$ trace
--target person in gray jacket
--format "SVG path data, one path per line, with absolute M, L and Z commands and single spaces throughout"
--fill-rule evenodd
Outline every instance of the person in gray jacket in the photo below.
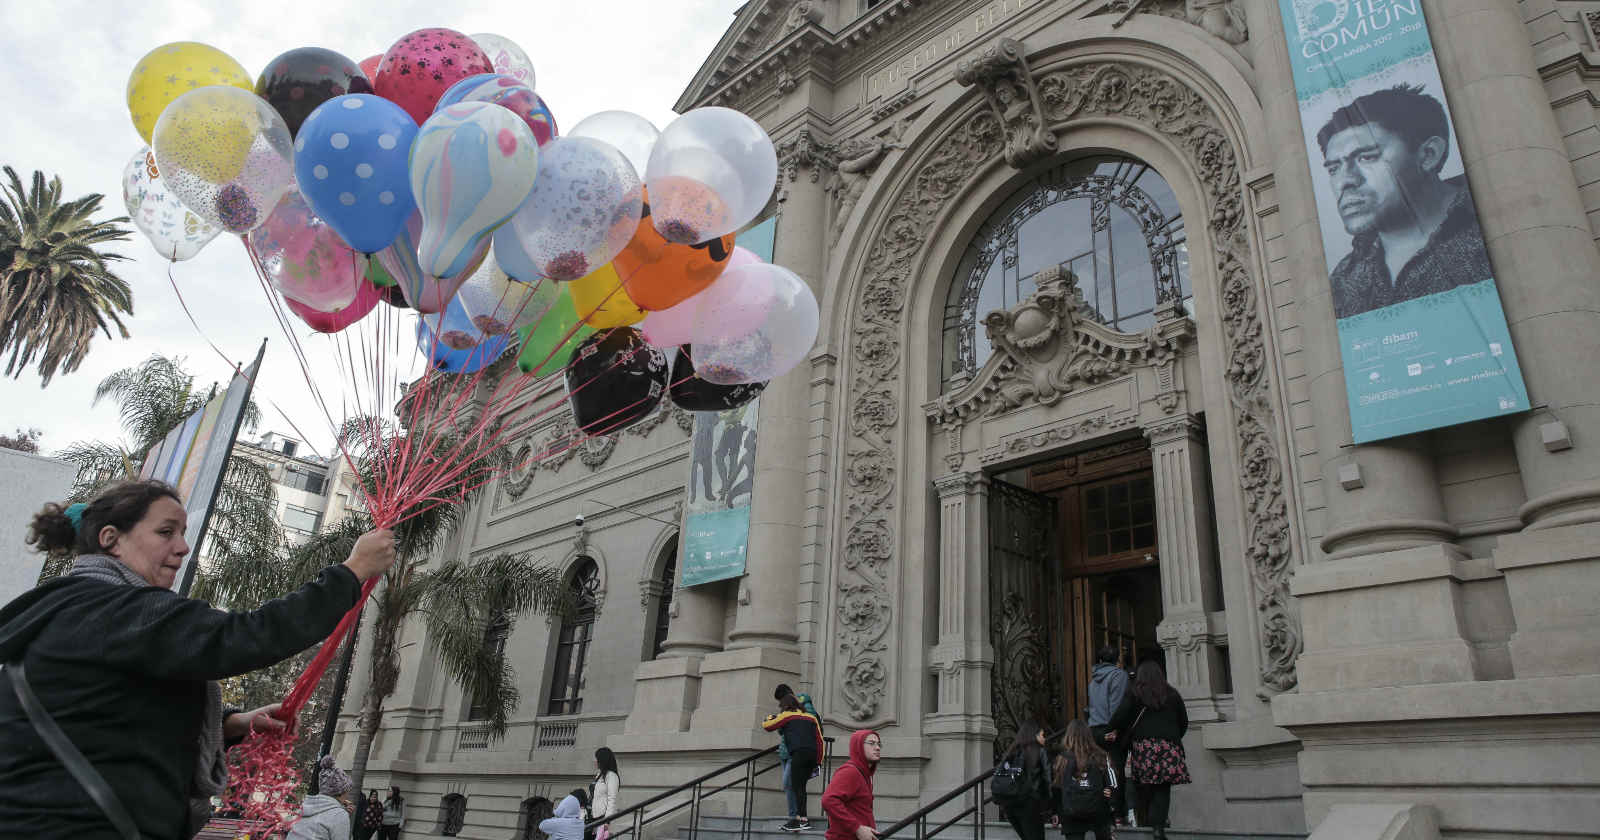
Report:
M 1089 691 L 1089 713 L 1088 722 L 1095 741 L 1110 757 L 1112 765 L 1120 775 L 1123 771 L 1126 758 L 1127 744 L 1107 740 L 1105 736 L 1111 731 L 1110 722 L 1128 690 L 1129 675 L 1120 663 L 1120 652 L 1115 646 L 1105 645 L 1098 649 Z M 1113 789 L 1111 806 L 1119 824 L 1125 822 L 1122 818 L 1126 811 L 1126 796 L 1124 792 L 1127 786 L 1123 785 Z
M 538 828 L 552 840 L 582 840 L 585 828 L 585 822 L 583 814 L 584 808 L 576 795 L 568 795 L 558 803 L 551 818 L 541 821 Z
M 351 833 L 351 816 L 346 799 L 351 787 L 351 779 L 344 771 L 337 767 L 333 755 L 320 758 L 318 776 L 318 794 L 309 796 L 302 802 L 301 818 L 295 822 L 287 836 L 287 840 L 349 840 Z

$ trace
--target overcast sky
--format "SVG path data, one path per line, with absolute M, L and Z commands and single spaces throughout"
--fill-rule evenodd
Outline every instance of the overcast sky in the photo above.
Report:
M 229 53 L 254 75 L 278 54 L 302 46 L 328 47 L 359 62 L 419 27 L 448 27 L 468 34 L 488 32 L 511 38 L 531 56 L 539 90 L 564 130 L 596 111 L 619 109 L 643 114 L 660 128 L 672 119 L 671 107 L 742 5 L 736 0 L 592 0 L 588 2 L 511 3 L 464 0 L 448 3 L 399 0 L 282 0 L 113 4 L 95 0 L 6 3 L 0 86 L 7 104 L 0 125 L 0 160 L 28 180 L 33 169 L 61 177 L 67 197 L 104 193 L 104 217 L 124 215 L 120 184 L 123 165 L 143 144 L 128 115 L 124 89 L 131 69 L 148 50 L 171 41 L 200 41 Z M 293 433 L 280 408 L 325 452 L 330 436 L 277 321 L 272 317 L 238 238 L 224 232 L 193 259 L 171 265 L 137 232 L 113 250 L 133 259 L 116 265 L 135 293 L 130 340 L 97 338 L 78 372 L 56 376 L 46 389 L 30 370 L 19 379 L 0 379 L 0 433 L 19 427 L 41 427 L 47 455 L 77 440 L 121 440 L 115 405 L 90 406 L 95 386 L 106 375 L 157 353 L 182 358 L 201 384 L 226 381 L 232 369 L 207 342 L 207 338 L 231 359 L 247 363 L 264 337 L 270 340 L 257 395 L 266 418 L 260 430 Z M 328 340 L 301 328 L 314 373 L 335 388 L 340 381 Z M 205 337 L 187 319 L 168 278 L 168 267 Z

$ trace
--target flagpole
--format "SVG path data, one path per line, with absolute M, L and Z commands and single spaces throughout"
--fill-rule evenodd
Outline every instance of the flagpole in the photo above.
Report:
M 264 337 L 251 368 L 252 376 L 246 380 L 246 389 L 238 412 L 228 436 L 220 473 L 213 487 L 206 508 L 206 515 L 197 530 L 191 546 L 190 556 L 178 594 L 187 598 L 200 560 L 200 554 L 217 498 L 228 471 L 234 446 L 253 392 L 254 381 L 260 372 L 260 364 L 264 357 L 267 341 Z M 236 375 L 242 374 L 241 370 L 236 367 Z

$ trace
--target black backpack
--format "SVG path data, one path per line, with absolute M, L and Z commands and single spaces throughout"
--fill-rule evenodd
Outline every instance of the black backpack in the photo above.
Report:
M 1077 819 L 1092 819 L 1104 816 L 1109 812 L 1110 804 L 1104 793 L 1105 789 L 1113 785 L 1107 767 L 1093 765 L 1077 773 L 1069 757 L 1069 765 L 1062 781 L 1062 815 Z
M 1028 795 L 1024 782 L 1024 758 L 1020 753 L 1014 752 L 1007 756 L 995 770 L 990 781 L 990 787 L 993 799 L 1003 804 L 1016 802 L 1026 799 Z

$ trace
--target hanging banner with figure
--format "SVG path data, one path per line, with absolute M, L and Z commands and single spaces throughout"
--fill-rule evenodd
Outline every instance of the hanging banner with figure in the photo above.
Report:
M 175 487 L 183 500 L 188 517 L 186 536 L 192 548 L 174 579 L 173 588 L 186 595 L 194 573 L 194 562 L 199 556 L 211 511 L 232 451 L 265 347 L 264 342 L 255 362 L 243 370 L 237 370 L 227 390 L 216 395 L 146 453 L 140 474 L 140 478 L 160 480 Z
M 745 573 L 754 475 L 760 398 L 740 407 L 720 412 L 696 412 L 684 519 L 680 542 L 681 586 L 685 587 L 738 577 Z M 772 260 L 776 221 L 775 216 L 741 233 L 735 242 L 765 261 Z
M 1341 349 L 1354 443 L 1361 443 L 1526 410 L 1528 401 L 1470 190 L 1420 0 L 1280 0 L 1314 189 Z

